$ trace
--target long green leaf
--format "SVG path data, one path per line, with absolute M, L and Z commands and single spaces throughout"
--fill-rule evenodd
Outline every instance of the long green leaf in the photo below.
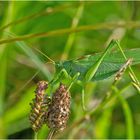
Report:
M 0 46 L 1 47 L 3 47 L 0 50 L 0 138 L 6 138 L 7 136 L 5 129 L 5 125 L 3 121 L 4 109 L 5 102 L 4 101 L 6 94 L 6 90 L 7 84 L 6 86 L 7 81 L 7 77 L 8 63 L 9 62 L 8 53 L 9 53 L 8 46 L 7 44 L 4 44 Z M 4 17 L 4 18 L 5 19 L 0 21 L 4 23 L 2 24 L 6 24 L 13 19 L 13 15 L 14 3 L 13 1 L 9 1 L 8 4 L 8 8 Z M 2 38 L 4 37 L 8 37 L 2 32 L 0 33 Z M 7 28 L 7 31 L 10 31 L 11 29 L 12 28 Z

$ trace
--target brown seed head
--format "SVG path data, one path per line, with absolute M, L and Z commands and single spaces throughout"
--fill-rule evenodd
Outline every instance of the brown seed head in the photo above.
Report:
M 67 121 L 69 117 L 70 107 L 70 96 L 68 92 L 66 87 L 62 84 L 61 83 L 59 87 L 53 95 L 51 104 L 49 105 L 47 114 L 46 118 L 48 127 L 53 128 L 56 130 L 63 130 L 66 126 Z
M 121 79 L 123 74 L 127 68 L 128 66 L 129 68 L 129 64 L 130 66 L 133 60 L 132 58 L 129 58 L 126 62 L 120 69 L 116 74 L 115 79 L 113 80 L 117 81 Z
M 37 132 L 40 129 L 44 122 L 45 113 L 47 104 L 48 104 L 49 100 L 45 100 L 47 99 L 45 95 L 45 91 L 48 86 L 48 83 L 45 81 L 40 81 L 37 83 L 37 87 L 35 93 L 36 93 L 35 95 L 35 99 L 33 99 L 33 103 L 30 103 L 31 106 L 31 110 L 29 118 L 31 123 L 32 129 Z

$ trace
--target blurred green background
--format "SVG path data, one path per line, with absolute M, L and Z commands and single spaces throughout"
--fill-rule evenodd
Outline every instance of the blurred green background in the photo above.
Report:
M 43 63 L 48 61 L 41 53 L 37 52 L 34 48 L 38 49 L 55 61 L 79 58 L 81 56 L 103 51 L 106 45 L 111 38 L 117 38 L 121 40 L 121 45 L 124 50 L 126 49 L 139 48 L 140 42 L 140 26 L 138 23 L 134 28 L 135 22 L 140 21 L 140 2 L 136 1 L 104 2 L 100 1 L 92 2 L 81 2 L 77 1 L 73 2 L 53 1 L 25 1 L 0 1 L 0 34 L 1 40 L 9 38 L 6 34 L 6 32 L 11 32 L 19 36 L 38 33 L 54 31 L 65 28 L 70 29 L 82 26 L 92 25 L 95 29 L 90 31 L 90 29 L 74 33 L 64 33 L 60 30 L 58 35 L 54 35 L 47 37 L 30 37 L 24 41 L 28 47 L 30 47 Z M 40 72 L 33 76 L 38 70 L 29 56 L 14 42 L 6 43 L 0 44 L 0 138 L 17 138 L 21 139 L 32 138 L 34 134 L 32 130 L 28 119 L 30 108 L 29 104 L 33 97 L 36 84 L 39 80 L 47 80 L 47 78 Z M 82 109 L 81 102 L 81 91 L 76 83 L 72 88 L 71 91 L 72 100 L 70 118 L 67 127 L 67 131 L 62 132 L 55 138 L 75 138 L 79 139 L 90 138 L 130 138 L 134 134 L 134 138 L 140 138 L 140 96 L 137 91 L 130 85 L 131 79 L 130 81 L 127 71 L 118 85 L 118 89 L 121 91 L 124 98 L 124 102 L 118 99 L 117 97 L 110 102 L 96 114 L 89 117 L 80 122 L 79 121 L 85 114 Z M 111 84 L 112 78 L 104 80 L 86 84 L 86 93 L 85 102 L 88 107 L 94 107 L 99 104 L 105 96 Z M 46 138 L 48 131 L 48 127 L 44 126 L 37 137 L 42 138 Z M 131 130 L 128 130 L 128 123 L 126 123 L 129 118 L 124 111 L 128 111 L 132 117 L 132 126 L 130 126 Z M 47 64 L 45 68 L 51 73 L 51 77 L 54 73 L 54 66 Z M 140 79 L 139 68 L 140 70 L 140 65 L 133 67 L 133 68 L 138 79 Z M 129 28 L 124 27 L 119 29 L 118 24 L 120 23 L 128 23 Z M 116 23 L 111 29 L 109 23 Z M 96 26 L 101 26 L 102 24 L 106 26 L 99 28 Z

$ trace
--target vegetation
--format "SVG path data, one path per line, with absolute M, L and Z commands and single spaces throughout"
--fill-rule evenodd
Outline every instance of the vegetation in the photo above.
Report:
M 139 2 L 134 1 L 132 2 L 85 2 L 77 1 L 73 2 L 35 1 L 24 2 L 16 1 L 4 1 L 0 3 L 0 16 L 1 20 L 0 25 L 0 92 L 0 138 L 19 138 L 23 139 L 30 138 L 76 138 L 82 139 L 87 138 L 140 138 L 139 130 L 140 128 L 140 113 L 139 109 L 140 91 L 139 75 L 140 51 L 139 44 L 140 40 L 139 35 L 139 29 L 140 25 L 139 18 Z M 66 117 L 63 111 L 66 107 Z M 58 120 L 59 115 L 64 116 Z

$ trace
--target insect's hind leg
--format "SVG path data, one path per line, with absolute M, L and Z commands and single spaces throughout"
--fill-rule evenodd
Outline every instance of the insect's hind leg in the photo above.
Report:
M 129 67 L 128 65 L 129 71 L 130 78 L 131 78 L 133 82 L 131 82 L 136 84 L 133 84 L 133 85 L 137 84 L 135 85 L 138 85 L 133 87 L 137 87 L 138 91 L 140 92 L 139 88 L 140 90 L 140 83 L 135 74 L 130 65 Z M 115 42 L 122 54 L 125 60 L 127 60 L 128 59 L 122 49 L 119 41 L 117 39 Z

